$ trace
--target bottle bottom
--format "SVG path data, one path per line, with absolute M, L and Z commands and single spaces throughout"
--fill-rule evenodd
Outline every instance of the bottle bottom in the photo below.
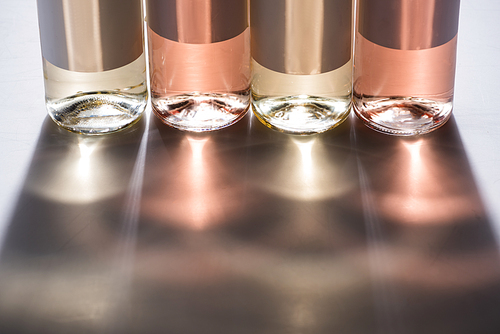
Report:
M 317 97 L 305 95 L 282 97 L 262 97 L 254 95 L 252 104 L 256 117 L 267 126 L 286 133 L 305 135 L 323 132 L 332 128 L 342 123 L 347 117 L 350 111 L 351 102 L 349 97 L 341 98 L 337 99 Z
M 92 135 L 97 134 L 103 134 L 117 131 L 134 123 L 140 118 L 147 104 L 147 94 L 119 94 L 111 92 L 91 92 L 89 93 L 84 93 L 57 100 L 47 99 L 46 103 L 49 115 L 56 123 L 62 127 L 75 132 Z
M 357 115 L 368 127 L 380 132 L 395 135 L 408 136 L 424 134 L 434 130 L 445 124 L 451 115 L 452 109 L 452 100 L 443 102 L 421 98 L 401 97 L 381 97 L 361 98 L 355 94 L 354 99 L 354 110 Z
M 153 111 L 163 122 L 173 127 L 183 130 L 197 132 L 211 131 L 223 128 L 235 123 L 245 115 L 249 107 L 250 99 L 248 90 L 243 92 L 229 93 L 224 94 L 220 93 L 190 93 L 165 97 L 152 97 Z

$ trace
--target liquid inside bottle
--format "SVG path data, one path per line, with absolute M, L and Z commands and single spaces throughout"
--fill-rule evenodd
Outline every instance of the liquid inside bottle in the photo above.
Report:
M 132 0 L 80 1 L 66 0 L 61 1 L 37 0 L 43 61 L 46 103 L 49 115 L 57 124 L 69 130 L 87 134 L 101 134 L 116 131 L 137 121 L 144 111 L 147 101 L 146 60 L 144 54 L 143 19 L 142 1 Z
M 133 123 L 139 119 L 147 105 L 147 88 L 145 62 L 143 54 L 138 59 L 128 65 L 112 70 L 100 72 L 79 72 L 66 70 L 55 66 L 44 59 L 44 70 L 46 97 L 46 106 L 50 117 L 59 125 L 70 130 L 87 134 L 98 134 L 116 131 Z
M 351 82 L 352 62 L 350 61 L 339 69 L 325 73 L 314 75 L 297 75 L 281 73 L 267 69 L 260 65 L 254 60 L 252 64 L 253 68 L 252 93 L 252 104 L 254 112 L 258 119 L 269 127 L 285 132 L 297 134 L 309 134 L 322 132 L 334 127 L 342 122 L 348 116 L 351 103 Z
M 435 4 L 435 0 L 424 0 L 420 3 L 403 0 L 361 0 L 359 7 L 359 19 L 356 37 L 354 71 L 354 109 L 359 118 L 369 127 L 378 131 L 390 134 L 407 136 L 426 133 L 443 125 L 451 116 L 453 100 L 456 56 L 459 0 L 444 0 L 439 6 Z M 383 19 L 388 15 L 399 18 L 387 25 Z
M 351 104 L 352 84 L 351 40 L 352 36 L 352 0 L 278 0 L 274 1 L 254 0 L 251 4 L 252 50 L 252 106 L 256 117 L 267 126 L 285 132 L 295 134 L 309 134 L 323 132 L 341 123 L 348 116 Z
M 246 114 L 250 104 L 250 31 L 248 25 L 246 0 L 190 0 L 186 1 L 164 0 L 148 0 L 148 34 L 150 51 L 151 99 L 154 113 L 165 123 L 179 129 L 196 132 L 209 131 L 226 127 L 236 122 Z

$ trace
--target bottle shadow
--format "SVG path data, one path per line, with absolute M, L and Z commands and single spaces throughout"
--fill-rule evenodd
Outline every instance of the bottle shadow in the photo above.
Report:
M 500 272 L 498 248 L 491 222 L 479 192 L 453 116 L 441 129 L 426 135 L 413 138 L 395 138 L 367 130 L 357 119 L 353 124 L 353 145 L 356 150 L 358 169 L 360 206 L 352 209 L 364 211 L 368 263 L 372 283 L 376 322 L 380 331 L 386 333 L 439 333 L 445 328 L 447 333 L 468 333 L 478 331 L 492 333 L 500 329 L 500 323 L 488 308 L 479 310 L 476 305 L 500 305 Z
M 0 333 L 75 332 L 107 332 L 110 320 L 116 317 L 114 304 L 119 304 L 124 298 L 127 255 L 124 250 L 129 251 L 134 238 L 126 236 L 126 221 L 123 212 L 127 212 L 127 199 L 146 124 L 145 119 L 120 132 L 104 136 L 86 136 L 61 129 L 48 116 L 42 126 L 41 133 L 7 231 L 0 258 L 0 314 Z
M 55 252 L 67 242 L 68 235 L 87 228 L 89 224 L 97 224 L 117 219 L 116 212 L 120 211 L 119 203 L 123 201 L 132 173 L 145 127 L 145 120 L 141 120 L 133 126 L 115 134 L 103 136 L 88 136 L 70 132 L 59 127 L 48 116 L 43 124 L 41 132 L 31 163 L 12 217 L 4 247 L 3 254 L 15 249 L 32 254 L 42 254 Z
M 453 117 L 442 129 L 418 138 L 396 138 L 371 131 L 353 117 L 332 131 L 312 136 L 293 136 L 269 130 L 250 114 L 229 128 L 205 134 L 187 133 L 168 127 L 153 117 L 111 136 L 85 137 L 60 129 L 49 120 L 45 122 L 3 246 L 0 264 L 0 332 L 37 333 L 40 327 L 52 332 L 93 333 L 109 332 L 130 333 L 157 332 L 213 333 L 300 332 L 325 333 L 339 332 L 434 333 L 470 333 L 473 327 L 492 333 L 500 328 L 495 312 L 500 302 L 500 272 L 498 248 Z

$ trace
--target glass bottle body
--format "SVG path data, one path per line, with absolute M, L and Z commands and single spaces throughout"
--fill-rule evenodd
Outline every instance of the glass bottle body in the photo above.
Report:
M 367 126 L 375 130 L 389 134 L 406 136 L 427 133 L 442 126 L 452 115 L 456 58 L 459 0 L 444 0 L 440 6 L 435 5 L 433 0 L 425 0 L 421 3 L 414 3 L 404 0 L 377 0 L 373 2 L 361 0 L 359 9 L 360 13 L 355 45 L 353 105 L 356 114 Z M 389 27 L 390 31 L 385 31 L 379 26 L 382 22 L 374 9 L 368 6 L 385 6 L 390 3 L 392 12 L 388 14 L 399 18 L 393 27 Z
M 63 0 L 59 1 L 47 0 L 37 0 L 44 73 L 46 104 L 49 115 L 57 124 L 69 130 L 87 134 L 100 134 L 116 131 L 133 123 L 143 114 L 147 101 L 146 61 L 144 54 L 143 19 L 142 0 L 103 0 L 83 1 Z
M 236 122 L 246 114 L 250 103 L 250 31 L 248 27 L 247 0 L 147 0 L 148 18 L 148 33 L 150 65 L 151 98 L 154 113 L 165 123 L 178 129 L 197 132 L 214 130 L 226 127 Z
M 274 1 L 254 0 L 251 4 L 252 49 L 252 104 L 254 113 L 258 119 L 268 127 L 292 134 L 309 134 L 323 132 L 341 123 L 348 116 L 351 104 L 352 86 L 352 0 L 278 0 Z
M 46 106 L 50 117 L 59 125 L 70 130 L 87 134 L 101 134 L 116 131 L 136 122 L 141 116 L 147 104 L 147 90 L 145 58 L 142 54 L 138 59 L 127 65 L 116 69 L 99 72 L 82 72 L 72 71 L 57 67 L 44 59 L 43 61 L 46 97 Z
M 357 34 L 354 79 L 354 109 L 356 113 L 369 127 L 382 132 L 399 135 L 415 135 L 429 132 L 443 125 L 451 117 L 454 88 L 455 58 L 456 50 L 456 38 L 445 44 L 432 49 L 416 50 L 400 50 L 383 47 L 367 40 L 362 35 Z
M 349 114 L 351 103 L 351 86 L 352 62 L 350 61 L 340 68 L 326 73 L 311 75 L 299 75 L 276 72 L 262 66 L 253 59 L 252 64 L 253 77 L 252 82 L 252 104 L 254 113 L 259 120 L 267 126 L 284 132 L 296 134 L 306 134 L 319 133 L 332 128 L 344 121 Z
M 165 123 L 179 129 L 198 132 L 215 130 L 226 127 L 236 122 L 246 114 L 250 103 L 250 59 L 249 28 L 237 36 L 228 40 L 215 43 L 192 44 L 169 40 L 149 29 L 151 85 L 151 99 L 154 113 Z

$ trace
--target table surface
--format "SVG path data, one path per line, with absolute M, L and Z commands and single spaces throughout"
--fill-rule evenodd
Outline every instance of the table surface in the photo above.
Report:
M 0 1 L 0 97 L 2 101 L 0 187 L 0 333 L 387 333 L 500 333 L 500 256 L 497 239 L 500 235 L 500 115 L 497 111 L 500 69 L 500 2 L 491 0 L 462 1 L 454 115 L 444 127 L 428 135 L 414 138 L 400 138 L 379 134 L 364 127 L 354 116 L 338 128 L 320 135 L 304 137 L 289 136 L 265 128 L 249 114 L 235 126 L 208 134 L 194 135 L 169 128 L 147 114 L 136 126 L 110 136 L 86 137 L 60 129 L 46 116 L 35 1 Z

